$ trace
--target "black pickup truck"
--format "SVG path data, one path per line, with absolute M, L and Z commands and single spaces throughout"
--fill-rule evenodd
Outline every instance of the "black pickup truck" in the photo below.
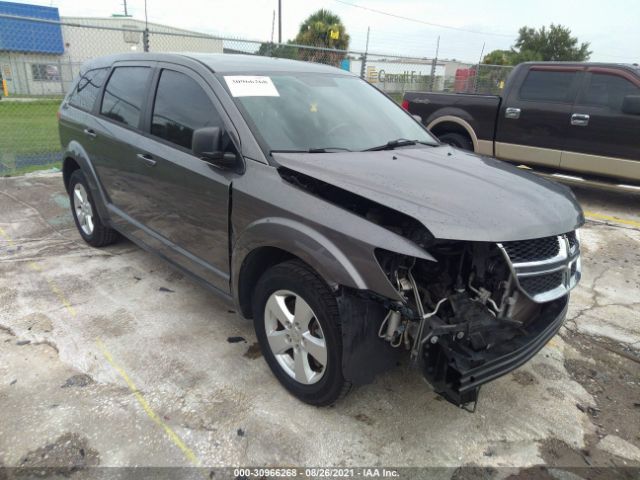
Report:
M 640 69 L 639 65 L 578 63 L 539 62 L 521 64 L 514 68 L 507 81 L 502 96 L 447 93 L 406 92 L 402 106 L 416 116 L 443 142 L 460 148 L 526 165 L 567 183 L 582 184 L 586 183 L 640 192 Z

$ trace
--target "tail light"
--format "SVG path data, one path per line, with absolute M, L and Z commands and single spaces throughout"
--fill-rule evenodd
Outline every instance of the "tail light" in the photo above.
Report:
M 401 107 L 407 111 L 409 111 L 409 101 L 405 99 L 403 99 L 401 105 Z

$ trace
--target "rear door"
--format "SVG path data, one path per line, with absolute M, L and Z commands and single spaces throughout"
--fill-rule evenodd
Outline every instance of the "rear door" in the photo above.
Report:
M 150 208 L 142 210 L 137 218 L 163 245 L 157 246 L 166 256 L 225 292 L 229 292 L 229 234 L 228 230 L 231 181 L 237 174 L 214 166 L 191 154 L 193 131 L 203 127 L 218 127 L 229 132 L 233 127 L 212 90 L 205 80 L 192 70 L 178 65 L 159 63 L 148 101 L 149 106 L 145 128 L 146 136 L 140 139 L 135 152 L 146 163 L 145 176 L 139 183 L 138 188 L 143 191 Z
M 589 67 L 585 76 L 582 88 L 573 108 L 565 148 L 562 154 L 561 167 L 571 170 L 615 177 L 628 180 L 640 181 L 640 115 L 633 115 L 622 112 L 622 103 L 625 95 L 640 95 L 640 80 L 629 72 L 620 69 L 601 67 Z
M 514 86 L 502 103 L 498 120 L 495 149 L 497 157 L 529 164 L 556 167 L 560 165 L 561 154 L 568 130 L 572 106 L 578 89 L 583 67 L 551 66 L 533 66 L 529 69 L 523 69 L 520 73 L 520 78 L 514 79 Z
M 139 144 L 143 137 L 142 126 L 145 101 L 151 84 L 154 62 L 118 62 L 114 66 L 104 88 L 101 101 L 97 108 L 96 125 L 86 134 L 93 137 L 94 152 L 93 162 L 108 198 L 109 208 L 113 213 L 111 220 L 126 230 L 132 230 L 134 234 L 139 233 L 131 224 L 131 219 L 138 220 L 142 217 L 142 212 L 149 209 L 149 202 L 145 200 L 145 189 L 141 189 L 141 185 L 149 184 L 145 181 L 148 166 L 137 156 Z M 152 187 L 147 186 L 147 191 Z

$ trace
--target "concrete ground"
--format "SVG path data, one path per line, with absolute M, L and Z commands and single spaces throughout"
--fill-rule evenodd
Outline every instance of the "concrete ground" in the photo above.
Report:
M 440 400 L 415 371 L 400 368 L 355 391 L 333 408 L 312 408 L 294 399 L 281 388 L 260 356 L 252 326 L 207 291 L 127 241 L 99 251 L 84 244 L 75 229 L 59 173 L 0 179 L 0 466 L 54 467 L 64 476 L 91 466 L 292 466 L 490 466 L 488 479 L 514 473 L 497 467 L 512 467 L 534 472 L 536 464 L 560 467 L 640 466 L 640 206 L 639 198 L 586 190 L 576 192 L 590 218 L 583 231 L 583 281 L 573 294 L 566 326 L 530 363 L 483 388 L 474 415 Z

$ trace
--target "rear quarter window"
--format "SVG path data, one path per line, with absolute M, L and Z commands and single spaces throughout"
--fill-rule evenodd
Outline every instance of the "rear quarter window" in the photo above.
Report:
M 93 108 L 108 72 L 109 68 L 103 68 L 91 70 L 81 74 L 77 84 L 73 90 L 69 98 L 69 103 L 73 106 L 86 111 L 91 111 Z

